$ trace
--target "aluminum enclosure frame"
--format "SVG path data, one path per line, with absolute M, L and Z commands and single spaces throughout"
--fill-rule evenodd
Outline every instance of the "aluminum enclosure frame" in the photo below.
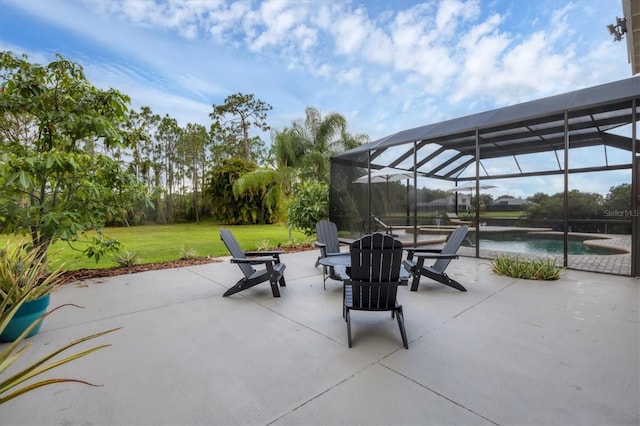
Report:
M 386 167 L 412 173 L 414 177 L 412 185 L 416 188 L 420 176 L 456 183 L 474 181 L 478 189 L 482 180 L 551 175 L 564 175 L 564 193 L 567 200 L 568 174 L 611 170 L 632 169 L 632 192 L 631 209 L 637 210 L 639 190 L 636 181 L 636 157 L 638 150 L 636 135 L 636 117 L 640 92 L 640 77 L 631 78 L 441 122 L 404 130 L 330 158 L 331 171 L 330 208 L 332 221 L 334 213 L 340 209 L 335 203 L 343 202 L 335 195 L 341 190 L 333 169 L 350 167 L 370 172 Z M 601 166 L 572 168 L 568 149 L 601 146 L 605 149 L 605 164 Z M 557 159 L 545 169 L 533 172 L 522 170 L 518 163 L 518 156 L 551 151 Z M 490 174 L 482 163 L 484 159 L 509 158 L 515 162 L 518 172 Z M 608 164 L 606 157 L 607 146 L 629 152 L 629 162 L 624 164 Z M 631 124 L 631 136 L 622 136 L 611 131 Z M 414 236 L 417 236 L 417 202 L 414 197 L 413 218 Z M 371 217 L 371 182 L 368 186 L 368 212 Z M 631 231 L 635 242 L 637 233 L 635 220 Z M 632 243 L 632 259 L 636 258 L 637 247 Z M 479 206 L 475 206 L 477 225 L 479 222 Z M 568 217 L 567 205 L 565 201 L 565 225 Z M 567 260 L 565 241 L 565 267 Z M 637 273 L 632 265 L 632 275 Z M 479 256 L 478 245 L 475 256 Z

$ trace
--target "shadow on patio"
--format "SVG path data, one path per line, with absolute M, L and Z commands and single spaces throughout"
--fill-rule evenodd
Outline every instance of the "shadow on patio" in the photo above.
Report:
M 67 308 L 47 319 L 28 357 L 33 358 L 80 336 L 122 325 L 123 329 L 100 340 L 114 345 L 64 367 L 46 377 L 73 377 L 105 385 L 99 389 L 67 383 L 41 389 L 2 406 L 2 424 L 494 424 L 621 424 L 639 425 L 640 361 L 639 282 L 633 278 L 569 270 L 557 282 L 536 282 L 497 276 L 490 272 L 487 259 L 462 258 L 449 265 L 448 272 L 468 288 L 466 294 L 424 279 L 416 293 L 403 286 L 398 297 L 404 306 L 410 349 L 404 350 L 396 322 L 386 315 L 357 312 L 352 316 L 354 348 L 347 348 L 346 327 L 341 314 L 341 283 L 329 280 L 324 291 L 321 270 L 313 267 L 317 251 L 285 255 L 287 287 L 274 299 L 267 283 L 227 298 L 220 295 L 241 276 L 237 266 L 226 262 L 121 276 L 66 286 L 52 296 L 52 304 L 77 303 L 86 309 Z

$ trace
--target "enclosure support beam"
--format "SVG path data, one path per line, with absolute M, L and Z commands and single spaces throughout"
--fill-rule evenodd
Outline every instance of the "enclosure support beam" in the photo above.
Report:
M 631 264 L 631 276 L 638 276 L 640 272 L 639 267 L 640 262 L 639 255 L 639 248 L 640 219 L 638 216 L 640 189 L 640 183 L 638 173 L 640 173 L 636 148 L 637 128 L 637 102 L 635 98 L 632 101 L 632 136 L 631 134 L 632 146 L 631 152 L 632 158 L 632 194 L 631 207 L 634 214 L 632 221 Z
M 414 246 L 417 246 L 418 230 L 418 209 L 417 205 L 418 201 L 417 180 L 417 158 L 418 148 L 417 143 L 418 142 L 414 141 L 413 146 L 413 160 L 414 166 L 413 170 L 414 176 L 414 200 L 413 211 L 414 227 L 413 238 L 414 242 Z
M 563 245 L 563 266 L 566 267 L 568 266 L 568 204 L 568 183 L 569 143 L 568 111 L 565 109 L 564 116 L 564 186 L 563 209 L 564 222 Z
M 367 153 L 367 168 L 368 174 L 367 193 L 368 211 L 367 224 L 367 228 L 368 232 L 371 232 L 372 226 L 372 200 L 371 175 L 371 149 Z
M 480 141 L 479 130 L 477 127 L 475 130 L 476 147 L 475 148 L 476 165 L 475 172 L 476 197 L 475 204 L 475 226 L 476 230 L 475 235 L 475 257 L 478 258 L 480 257 L 480 246 L 479 242 L 480 238 L 480 226 L 479 228 L 480 220 L 480 191 L 480 181 L 479 177 L 480 169 Z

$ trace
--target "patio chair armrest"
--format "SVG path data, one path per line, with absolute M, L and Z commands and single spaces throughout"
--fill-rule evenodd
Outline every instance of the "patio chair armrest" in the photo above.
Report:
M 404 247 L 404 250 L 411 252 L 418 253 L 422 252 L 425 253 L 439 253 L 443 250 L 439 249 L 432 249 L 420 247 Z
M 456 254 L 452 254 L 432 253 L 415 253 L 416 258 L 431 259 L 458 259 L 460 255 Z
M 327 253 L 325 257 L 345 256 L 350 256 L 350 253 L 345 251 L 346 252 L 328 253 Z
M 264 264 L 271 263 L 269 264 L 278 263 L 276 258 L 272 257 L 254 257 L 252 258 L 231 258 L 231 263 L 236 263 L 241 264 L 239 263 L 254 264 Z
M 349 240 L 340 238 L 338 240 L 340 244 L 350 245 L 349 246 L 353 243 L 353 240 Z
M 285 252 L 283 251 L 247 251 L 243 253 L 247 256 L 270 256 L 282 254 Z
M 280 260 L 280 259 L 279 255 L 284 253 L 284 251 L 248 251 L 244 253 L 247 257 L 263 257 L 270 256 L 278 261 L 279 264 Z
M 440 253 L 442 249 L 432 249 L 421 247 L 404 247 L 404 250 L 408 252 L 407 255 L 407 259 L 412 260 L 415 253 Z
M 402 286 L 407 286 L 411 274 L 411 270 L 410 270 L 405 267 L 404 267 L 400 269 L 399 279 L 401 287 Z
M 402 264 L 405 270 L 409 272 L 411 274 L 414 272 L 417 266 L 417 262 L 411 259 L 406 259 L 402 261 Z
M 326 249 L 327 244 L 323 243 L 317 241 L 314 243 L 315 247 L 316 247 L 322 250 Z

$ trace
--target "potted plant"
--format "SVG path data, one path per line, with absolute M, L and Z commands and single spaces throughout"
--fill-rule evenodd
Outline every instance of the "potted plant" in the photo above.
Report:
M 78 339 L 66 344 L 40 359 L 36 361 L 20 366 L 17 372 L 9 373 L 9 369 L 26 353 L 32 342 L 22 345 L 24 339 L 40 326 L 41 322 L 56 309 L 44 314 L 36 319 L 12 342 L 0 345 L 0 405 L 40 387 L 66 382 L 74 382 L 94 386 L 98 386 L 83 380 L 68 378 L 53 378 L 35 381 L 33 379 L 48 371 L 111 345 L 108 344 L 100 345 L 69 355 L 64 358 L 55 360 L 54 358 L 76 346 L 119 329 L 115 328 Z M 21 286 L 18 280 L 12 280 L 13 286 L 3 283 L 3 299 L 0 299 L 0 335 L 4 332 L 17 313 L 29 299 L 39 299 L 38 295 L 44 294 L 48 295 L 57 285 L 54 278 L 47 285 L 45 280 L 30 280 L 31 285 Z
M 30 248 L 23 243 L 13 244 L 7 242 L 6 246 L 0 250 L 0 302 L 7 310 L 22 300 L 24 301 L 0 335 L 0 341 L 6 342 L 15 340 L 33 323 L 45 313 L 49 304 L 50 295 L 60 284 L 61 269 L 49 271 L 46 259 L 37 248 Z M 32 329 L 26 338 L 38 333 L 41 323 Z

